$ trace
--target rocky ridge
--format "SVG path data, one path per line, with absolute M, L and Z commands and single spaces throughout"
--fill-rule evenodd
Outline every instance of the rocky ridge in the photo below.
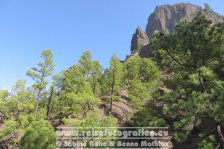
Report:
M 135 33 L 133 35 L 131 43 L 131 55 L 139 54 L 142 57 L 149 57 L 151 52 L 153 48 L 149 44 L 149 40 L 153 35 L 155 31 L 160 31 L 168 34 L 174 32 L 175 25 L 181 20 L 184 19 L 191 21 L 196 17 L 199 12 L 202 12 L 209 21 L 210 19 L 213 23 L 217 23 L 224 22 L 224 17 L 218 14 L 211 10 L 207 10 L 199 6 L 194 5 L 189 3 L 178 3 L 180 4 L 170 5 L 165 5 L 157 6 L 154 12 L 149 16 L 148 21 L 145 32 L 139 27 L 137 28 Z
M 149 44 L 149 39 L 146 33 L 139 27 L 136 29 L 136 31 L 133 35 L 131 43 L 131 53 L 135 53 L 140 49 Z

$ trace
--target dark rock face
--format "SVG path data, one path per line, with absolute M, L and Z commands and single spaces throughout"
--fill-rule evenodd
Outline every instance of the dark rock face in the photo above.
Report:
M 167 5 L 157 6 L 154 12 L 150 15 L 146 29 L 146 34 L 147 32 L 148 37 L 152 37 L 153 33 L 157 30 L 160 31 L 167 33 L 172 33 L 174 30 L 175 26 L 181 19 L 185 19 L 189 21 L 192 21 L 198 13 L 200 10 L 205 15 L 207 19 L 211 20 L 215 23 L 223 22 L 223 17 L 214 12 L 210 11 L 207 11 L 202 8 L 198 6 L 187 3 L 180 3 L 182 4 L 171 5 Z
M 163 32 L 170 33 L 174 31 L 175 24 L 179 22 L 181 19 L 185 18 L 192 21 L 194 13 L 199 11 L 200 9 L 199 7 L 194 5 L 188 4 L 177 4 L 175 5 L 164 5 L 156 7 L 155 11 L 150 15 L 146 29 L 147 35 L 151 38 L 154 32 L 154 31 L 158 30 Z
M 140 49 L 149 44 L 149 39 L 146 33 L 139 27 L 136 29 L 136 31 L 133 35 L 131 43 L 131 53 L 133 54 L 139 51 Z
M 145 46 L 138 52 L 138 55 L 142 58 L 147 58 L 151 56 L 152 54 L 153 46 L 149 44 Z

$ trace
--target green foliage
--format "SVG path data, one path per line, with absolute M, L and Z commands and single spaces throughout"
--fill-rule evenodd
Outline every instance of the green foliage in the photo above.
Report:
M 6 127 L 4 127 L 4 128 L 0 130 L 0 139 L 6 138 L 9 137 L 14 130 L 15 128 L 16 130 L 17 122 L 16 121 L 10 120 L 6 120 L 5 123 Z
M 207 11 L 212 11 L 212 10 L 209 4 L 208 3 L 204 3 L 204 10 Z
M 182 21 L 177 25 L 174 33 L 169 35 L 161 33 L 155 34 L 153 41 L 154 45 L 160 50 L 154 52 L 155 59 L 159 61 L 161 68 L 168 67 L 172 73 L 172 77 L 163 81 L 163 84 L 172 90 L 173 92 L 165 93 L 161 98 L 171 103 L 163 106 L 163 111 L 164 117 L 168 117 L 172 119 L 171 125 L 174 132 L 174 139 L 178 142 L 186 141 L 194 135 L 198 135 L 199 133 L 195 134 L 195 130 L 199 130 L 200 133 L 208 133 L 211 128 L 204 129 L 203 126 L 209 126 L 224 122 L 223 115 L 223 110 L 219 107 L 223 105 L 223 77 L 220 73 L 223 67 L 223 48 L 224 38 L 223 33 L 224 31 L 223 24 L 217 24 L 211 26 L 212 22 L 205 19 L 205 18 L 200 12 L 196 19 L 191 22 Z M 199 148 L 214 148 L 213 144 L 219 142 L 214 138 L 218 137 L 214 132 L 211 136 L 205 137 L 199 145 Z M 164 55 L 164 51 L 170 57 L 160 57 Z M 170 64 L 166 63 L 171 60 Z
M 8 90 L 0 90 L 0 103 L 4 102 L 4 100 L 8 97 L 9 93 Z
M 36 67 L 30 68 L 32 69 L 27 72 L 27 76 L 31 77 L 35 82 L 34 87 L 38 89 L 44 89 L 47 83 L 46 77 L 50 76 L 50 74 L 51 76 L 54 70 L 53 58 L 53 54 L 52 54 L 51 50 L 48 49 L 48 50 L 43 51 L 41 55 L 41 58 L 44 60 L 38 63 L 38 68 Z
M 122 86 L 123 69 L 123 66 L 120 60 L 114 55 L 113 55 L 110 62 L 110 68 L 109 68 L 107 73 L 108 81 L 108 85 L 110 89 L 111 100 L 110 103 L 110 109 L 112 109 L 113 99 L 112 97 L 114 94 L 119 92 Z
M 111 59 L 110 63 L 110 67 L 108 71 L 108 75 L 110 82 L 110 83 L 112 94 L 115 92 L 118 92 L 121 88 L 121 84 L 123 73 L 123 66 L 120 60 L 114 55 L 113 56 Z
M 157 65 L 156 64 L 153 60 L 148 58 L 148 59 L 145 58 L 141 59 L 138 55 L 127 60 L 124 65 L 125 67 L 125 74 L 126 84 L 129 88 L 128 89 L 129 97 L 134 107 L 138 109 L 138 110 L 151 102 L 152 102 L 152 97 L 154 92 L 157 91 L 159 83 L 160 77 L 160 72 Z
M 146 84 L 149 89 L 150 87 L 152 91 L 154 87 L 156 90 L 156 88 L 158 84 L 158 82 L 160 78 L 160 72 L 156 64 L 150 59 L 142 59 L 142 61 L 140 67 L 139 73 L 140 79 L 142 82 L 142 83 Z
M 134 107 L 138 109 L 141 108 L 143 108 L 148 101 L 149 103 L 149 101 L 152 97 L 151 98 L 150 93 L 145 85 L 138 80 L 134 81 L 134 79 L 131 83 L 129 90 L 129 96 L 131 100 L 131 103 L 133 103 Z
M 202 140 L 202 143 L 201 141 L 198 147 L 200 149 L 211 149 L 215 148 L 214 144 L 215 145 L 217 141 L 214 135 L 210 135 L 207 140 Z
M 157 46 L 157 47 L 166 51 L 176 64 L 185 67 L 192 68 L 199 67 L 207 65 L 211 65 L 214 62 L 213 59 L 215 57 L 223 51 L 219 50 L 222 43 L 223 38 L 222 37 L 223 32 L 222 27 L 220 24 L 210 27 L 212 22 L 205 19 L 206 18 L 202 15 L 198 15 L 197 19 L 196 19 L 192 22 L 183 21 L 181 22 L 177 25 L 174 33 L 169 35 L 161 34 L 159 34 L 155 35 L 154 40 L 158 42 L 153 43 Z
M 26 130 L 24 135 L 22 139 L 21 140 L 21 149 L 41 149 L 55 149 L 56 147 L 56 134 L 53 127 L 52 126 L 48 121 L 34 121 Z
M 92 65 L 91 75 L 90 80 L 91 87 L 93 92 L 95 96 L 99 96 L 100 94 L 100 86 L 99 82 L 101 78 L 103 68 L 98 61 L 92 61 L 91 65 Z
M 66 107 L 62 107 L 66 110 L 64 111 L 67 112 L 70 114 L 74 114 L 78 116 L 81 115 L 83 115 L 85 118 L 90 110 L 94 110 L 99 104 L 99 99 L 93 96 L 94 95 L 90 95 L 87 93 L 81 93 L 77 94 L 69 93 L 71 94 L 66 94 L 65 97 L 69 103 Z
M 23 80 L 19 80 L 13 87 L 9 97 L 5 95 L 10 94 L 5 92 L 4 93 L 4 98 L 5 98 L 0 104 L 0 117 L 0 126 L 3 121 L 4 125 L 3 127 L 0 131 L 0 138 L 4 140 L 8 140 L 12 143 L 18 144 L 19 138 L 15 137 L 15 138 L 12 136 L 19 136 L 24 133 L 25 128 L 34 120 L 34 116 L 33 114 L 35 105 L 33 100 L 32 99 L 32 95 L 25 87 L 25 81 Z
M 69 75 L 71 76 L 69 77 L 73 77 L 73 75 L 77 76 L 77 81 L 84 82 L 86 81 L 90 83 L 92 90 L 92 91 L 96 96 L 100 94 L 99 80 L 103 70 L 103 68 L 98 61 L 92 60 L 92 56 L 90 52 L 88 50 L 84 52 L 79 61 L 77 65 L 73 65 L 71 69 L 73 69 L 71 73 L 74 73 Z M 72 80 L 71 78 L 70 80 Z
M 99 84 L 100 94 L 101 96 L 110 94 L 110 86 L 108 85 L 110 82 L 110 80 L 108 76 L 109 76 L 109 72 L 107 68 L 102 75 L 101 73 L 101 75 L 99 80 Z
M 34 67 L 30 69 L 27 73 L 27 76 L 31 77 L 35 82 L 33 85 L 33 88 L 36 95 L 35 100 L 36 100 L 35 111 L 35 118 L 37 117 L 39 108 L 39 103 L 41 99 L 44 99 L 47 94 L 46 92 L 46 88 L 48 83 L 47 78 L 48 77 L 52 75 L 54 70 L 53 55 L 51 51 L 52 50 L 47 49 L 42 52 L 41 57 L 44 60 L 38 63 L 38 67 Z
M 91 68 L 92 70 L 91 66 L 92 68 L 92 56 L 90 52 L 91 51 L 86 50 L 81 57 L 78 64 L 77 64 L 80 71 L 84 76 L 89 76 L 90 74 Z
M 85 79 L 83 75 L 79 69 L 76 65 L 74 65 L 69 68 L 69 69 L 64 72 L 64 76 L 62 78 L 61 86 L 63 91 L 71 93 L 69 92 L 72 92 L 77 93 L 83 90 L 81 89 L 84 89 L 85 85 Z
M 117 125 L 117 119 L 116 119 L 110 115 L 111 116 L 102 117 L 102 118 L 98 116 L 97 111 L 93 112 L 93 113 L 89 115 L 84 119 L 83 120 L 81 124 L 82 127 L 116 127 Z
M 135 122 L 135 124 L 139 127 L 162 127 L 166 126 L 166 121 L 164 119 L 160 118 L 157 115 L 159 114 L 155 111 L 157 110 L 151 109 L 143 109 L 141 110 L 140 110 L 135 114 L 133 118 Z
M 125 62 L 125 77 L 127 81 L 127 83 L 130 83 L 131 80 L 138 80 L 139 78 L 139 72 L 141 60 L 142 59 L 138 56 L 134 56 L 136 57 L 133 57 L 129 59 Z
M 111 127 L 119 125 L 119 121 L 109 114 L 114 112 L 112 106 L 114 101 L 121 102 L 120 99 L 126 98 L 128 107 L 133 109 L 132 118 L 127 118 L 133 120 L 135 126 L 142 127 L 156 127 L 169 126 L 174 135 L 173 137 L 177 143 L 185 142 L 198 135 L 201 140 L 198 145 L 199 148 L 216 148 L 215 144 L 219 144 L 221 139 L 215 130 L 224 123 L 224 75 L 224 24 L 213 24 L 205 18 L 200 11 L 192 22 L 189 22 L 185 19 L 181 20 L 172 34 L 167 34 L 156 32 L 150 42 L 154 48 L 151 58 L 141 58 L 137 56 L 130 57 L 127 61 L 122 62 L 114 55 L 111 59 L 109 68 L 104 70 L 100 63 L 96 60 L 92 60 L 92 56 L 89 51 L 85 51 L 77 64 L 73 64 L 72 66 L 58 74 L 53 75 L 54 66 L 53 61 L 53 55 L 49 49 L 42 52 L 41 56 L 43 60 L 39 62 L 37 67 L 30 69 L 26 74 L 34 80 L 32 87 L 25 88 L 25 80 L 19 80 L 13 87 L 11 91 L 4 90 L 0 90 L 0 140 L 8 140 L 6 147 L 10 147 L 11 144 L 18 148 L 55 148 L 55 144 L 56 138 L 54 128 L 63 124 L 71 126 L 89 127 Z M 99 106 L 101 105 L 108 114 L 100 118 Z M 102 99 L 110 99 L 110 108 L 108 108 L 108 103 L 100 100 Z M 210 9 L 207 5 L 205 10 L 210 11 Z M 104 141 L 109 141 L 109 138 L 104 139 Z M 0 142 L 0 148 L 4 146 Z

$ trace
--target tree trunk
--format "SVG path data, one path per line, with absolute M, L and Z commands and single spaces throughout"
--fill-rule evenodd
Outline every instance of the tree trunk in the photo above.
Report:
M 51 103 L 53 95 L 54 89 L 55 88 L 51 87 L 51 92 L 49 97 L 48 100 L 47 108 L 46 119 L 48 119 L 50 112 Z
M 39 107 L 39 98 L 41 91 L 41 89 L 39 89 L 37 96 L 35 110 L 34 116 L 36 119 L 38 109 Z
M 97 78 L 93 77 L 93 92 L 95 96 L 96 88 L 96 79 Z
M 113 100 L 114 86 L 115 80 L 115 76 L 113 75 L 115 75 L 113 70 L 112 84 L 111 91 L 111 96 L 110 107 L 110 111 L 112 111 Z

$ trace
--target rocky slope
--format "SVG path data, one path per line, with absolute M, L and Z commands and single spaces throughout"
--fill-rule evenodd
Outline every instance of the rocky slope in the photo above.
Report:
M 223 16 L 220 15 L 216 13 L 211 10 L 207 10 L 201 7 L 192 4 L 186 3 L 179 3 L 181 4 L 169 5 L 165 5 L 157 6 L 154 12 L 150 15 L 148 19 L 148 23 L 146 27 L 146 31 L 145 33 L 142 29 L 138 28 L 133 36 L 131 44 L 131 50 L 132 56 L 140 51 L 139 54 L 142 57 L 147 57 L 150 55 L 151 51 L 153 48 L 152 47 L 148 45 L 148 39 L 150 39 L 155 31 L 161 31 L 167 33 L 172 33 L 174 30 L 175 26 L 181 19 L 185 19 L 191 21 L 195 18 L 200 11 L 205 15 L 208 20 L 212 20 L 215 23 L 223 22 L 224 20 Z

